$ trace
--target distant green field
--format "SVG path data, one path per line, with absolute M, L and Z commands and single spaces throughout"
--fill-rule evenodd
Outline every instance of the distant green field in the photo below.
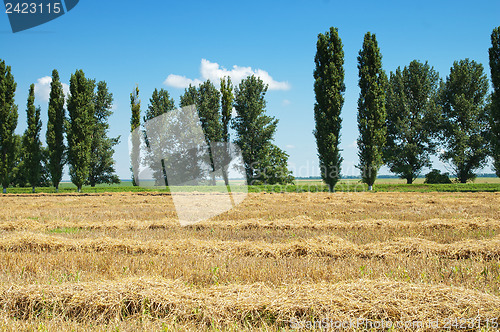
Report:
M 393 178 L 386 178 L 378 179 L 374 186 L 374 192 L 500 192 L 500 178 L 486 177 L 480 177 L 473 182 L 465 184 L 456 183 L 448 184 L 424 184 L 422 179 L 417 179 L 414 184 L 408 186 L 404 180 Z M 82 193 L 125 192 L 142 192 L 146 191 L 165 192 L 175 191 L 184 192 L 224 192 L 225 188 L 221 180 L 216 186 L 193 186 L 173 187 L 167 188 L 163 187 L 133 187 L 131 181 L 123 181 L 122 183 L 111 185 L 101 184 L 94 187 L 86 186 L 82 187 Z M 328 192 L 327 186 L 323 184 L 321 180 L 306 180 L 298 179 L 294 185 L 288 185 L 284 186 L 280 185 L 237 186 L 233 186 L 231 190 L 237 192 L 241 192 L 245 191 L 252 192 Z M 367 186 L 358 179 L 346 179 L 339 182 L 334 190 L 341 192 L 354 192 L 367 191 Z M 76 187 L 72 183 L 64 182 L 60 184 L 59 193 L 72 193 L 76 192 Z M 8 188 L 8 193 L 31 193 L 31 188 Z M 55 188 L 51 187 L 39 187 L 35 189 L 37 193 L 55 193 Z

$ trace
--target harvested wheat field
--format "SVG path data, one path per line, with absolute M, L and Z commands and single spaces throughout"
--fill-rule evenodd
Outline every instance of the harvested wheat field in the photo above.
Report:
M 379 330 L 436 331 L 440 330 L 495 331 L 500 321 L 500 193 L 321 193 L 251 194 L 237 207 L 208 221 L 185 227 L 179 225 L 171 198 L 167 193 L 114 193 L 110 194 L 0 195 L 0 330 L 63 331 L 131 331 L 264 330 L 268 331 L 329 329 L 350 331 Z

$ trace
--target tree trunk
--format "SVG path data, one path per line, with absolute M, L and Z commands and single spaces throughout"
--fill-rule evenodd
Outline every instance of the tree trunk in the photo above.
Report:
M 330 184 L 328 185 L 329 187 L 329 192 L 333 193 L 334 191 L 335 193 L 335 186 Z
M 58 189 L 58 185 L 56 185 L 55 188 L 56 193 L 58 193 L 59 187 Z
M 407 179 L 407 184 L 412 184 L 413 182 L 413 178 L 407 178 L 406 181 Z
M 81 186 L 77 188 L 77 192 L 80 193 L 81 191 Z
M 371 185 L 369 185 L 368 188 L 369 191 L 372 191 L 373 190 L 373 186 Z
M 35 193 L 35 186 L 32 186 L 32 193 Z
M 3 187 L 3 193 L 6 194 L 7 192 L 7 188 L 5 187 Z

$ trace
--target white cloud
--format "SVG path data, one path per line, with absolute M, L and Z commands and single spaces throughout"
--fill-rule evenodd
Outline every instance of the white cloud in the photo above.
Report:
M 349 144 L 348 147 L 349 148 L 357 148 L 358 144 L 357 146 L 357 140 L 355 140 Z
M 295 146 L 290 144 L 285 146 L 287 147 L 285 148 L 290 149 L 294 149 L 295 147 Z
M 37 83 L 35 83 L 35 97 L 42 101 L 47 102 L 49 101 L 51 87 L 50 86 L 52 79 L 50 76 L 47 76 L 37 79 Z M 62 83 L 63 89 L 65 96 L 70 93 L 69 92 L 69 85 L 64 83 Z
M 291 101 L 287 99 L 285 99 L 282 101 L 282 105 L 285 106 L 287 106 L 291 104 Z
M 187 88 L 190 84 L 195 86 L 200 84 L 203 82 L 195 78 L 194 80 L 187 78 L 186 77 L 173 74 L 170 74 L 166 79 L 164 82 L 165 85 L 170 86 L 176 88 Z
M 268 72 L 261 69 L 253 69 L 250 67 L 242 67 L 235 65 L 229 70 L 221 66 L 217 63 L 204 59 L 202 59 L 200 69 L 201 79 L 191 79 L 183 76 L 172 74 L 169 75 L 164 82 L 165 85 L 177 88 L 185 88 L 189 86 L 189 84 L 194 85 L 198 85 L 209 79 L 217 85 L 222 77 L 229 76 L 234 84 L 238 84 L 240 81 L 249 76 L 254 75 L 261 78 L 263 82 L 269 85 L 269 90 L 290 90 L 290 85 L 287 81 L 282 82 L 276 81 L 272 78 Z

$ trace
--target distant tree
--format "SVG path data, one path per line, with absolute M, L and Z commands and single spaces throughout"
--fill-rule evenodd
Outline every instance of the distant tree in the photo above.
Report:
M 229 128 L 234 103 L 233 86 L 230 77 L 224 78 L 221 79 L 221 85 L 220 89 L 221 93 L 221 110 L 222 132 L 222 142 L 224 142 L 225 150 L 223 153 L 224 160 L 222 162 L 223 166 L 222 173 L 225 185 L 228 186 L 229 184 L 228 171 L 228 167 L 230 160 L 230 150 L 228 152 L 230 139 Z
M 491 77 L 493 88 L 493 92 L 491 96 L 491 101 L 489 109 L 489 120 L 491 128 L 491 134 L 490 138 L 492 155 L 494 162 L 494 168 L 498 177 L 500 177 L 500 27 L 496 27 L 492 32 L 491 37 L 492 46 L 489 50 L 489 61 L 491 73 Z
M 131 113 L 132 113 L 130 122 L 131 126 L 131 150 L 130 155 L 131 161 L 131 165 L 130 169 L 132 174 L 132 180 L 133 186 L 137 186 L 138 184 L 136 181 L 136 175 L 138 175 L 141 158 L 140 153 L 140 144 L 141 140 L 139 130 L 135 130 L 140 127 L 140 112 L 141 102 L 139 98 L 139 89 L 137 85 L 134 91 L 130 94 L 131 108 Z
M 375 34 L 368 32 L 364 38 L 363 46 L 359 53 L 358 62 L 360 95 L 358 101 L 358 127 L 360 134 L 358 141 L 359 157 L 361 163 L 357 166 L 361 171 L 362 181 L 368 185 L 371 191 L 379 169 L 383 163 L 383 155 L 382 151 L 386 141 L 386 135 L 387 129 L 385 123 L 386 119 L 385 98 L 385 89 L 387 82 L 387 78 L 382 68 L 382 56 L 379 49 Z
M 248 184 L 270 183 L 269 180 L 277 183 L 284 183 L 291 182 L 290 172 L 287 168 L 287 155 L 277 147 L 273 147 L 272 142 L 277 126 L 278 120 L 265 114 L 266 103 L 265 96 L 268 86 L 264 84 L 261 79 L 252 75 L 243 80 L 236 89 L 235 98 L 235 107 L 237 115 L 232 121 L 232 127 L 236 132 L 235 142 L 241 151 L 244 161 Z M 269 160 L 274 160 L 280 164 L 273 164 L 273 169 L 285 170 L 282 174 L 269 175 L 275 171 L 265 167 L 269 164 Z
M 432 171 L 427 174 L 426 174 L 425 178 L 424 183 L 429 184 L 447 184 L 452 183 L 450 179 L 449 178 L 449 174 L 447 173 L 441 174 L 440 170 L 434 169 Z
M 48 168 L 52 184 L 56 188 L 56 192 L 58 192 L 60 182 L 62 178 L 62 174 L 65 161 L 64 130 L 65 111 L 64 106 L 65 98 L 62 84 L 59 79 L 58 71 L 54 69 L 52 73 L 51 89 L 50 93 L 48 111 L 48 120 L 47 125 L 46 140 L 48 148 Z
M 118 144 L 120 137 L 112 138 L 107 137 L 109 128 L 108 119 L 113 113 L 111 109 L 113 105 L 113 95 L 108 90 L 106 82 L 99 81 L 93 99 L 94 107 L 93 122 L 92 126 L 93 130 L 91 146 L 91 155 L 89 167 L 89 176 L 86 182 L 94 188 L 96 184 L 109 183 L 107 184 L 120 183 L 119 179 L 115 172 L 113 156 L 114 152 L 114 146 Z
M 459 182 L 464 183 L 475 178 L 475 171 L 484 165 L 488 154 L 488 144 L 487 140 L 488 130 L 488 120 L 486 114 L 486 96 L 488 89 L 488 81 L 481 64 L 465 59 L 466 60 L 455 61 L 446 80 L 442 85 L 440 90 L 440 105 L 442 109 L 442 116 L 441 133 L 443 140 L 444 153 L 439 157 L 443 160 L 451 162 L 456 176 Z
M 338 29 L 332 27 L 324 34 L 319 33 L 316 47 L 317 49 L 315 58 L 314 83 L 316 102 L 314 106 L 315 128 L 314 133 L 316 140 L 322 178 L 324 182 L 328 184 L 330 192 L 334 191 L 335 186 L 340 178 L 341 164 L 343 159 L 340 155 L 339 145 L 340 143 L 340 132 L 342 121 L 340 116 L 344 101 L 345 84 L 344 83 L 344 55 L 342 42 L 338 34 Z
M 214 152 L 211 146 L 214 146 L 223 139 L 223 127 L 220 109 L 221 102 L 220 101 L 220 93 L 209 79 L 200 85 L 198 89 L 198 100 L 196 104 L 199 117 L 208 147 L 208 151 L 210 160 L 211 176 L 211 184 L 216 185 L 215 173 L 216 169 Z
M 26 112 L 27 114 L 27 128 L 24 134 L 23 139 L 24 160 L 24 164 L 26 171 L 27 178 L 32 188 L 32 192 L 35 193 L 35 187 L 40 183 L 41 167 L 41 146 L 40 135 L 42 124 L 40 118 L 40 107 L 35 107 L 34 103 L 35 99 L 35 90 L 34 92 L 35 85 L 31 84 L 30 86 Z
M 11 72 L 11 67 L 6 65 L 4 60 L 0 60 L 0 117 L 1 121 L 0 126 L 0 179 L 3 189 L 3 193 L 6 193 L 8 187 L 11 181 L 11 177 L 14 166 L 16 152 L 15 149 L 16 145 L 15 130 L 17 126 L 18 114 L 14 99 L 16 87 L 16 83 Z
M 392 173 L 396 173 L 410 184 L 419 176 L 423 168 L 431 166 L 430 155 L 435 152 L 435 144 L 433 138 L 437 130 L 436 124 L 439 120 L 439 112 L 436 104 L 439 84 L 439 74 L 426 63 L 422 63 L 415 60 L 402 70 L 398 67 L 395 73 L 391 73 L 386 98 L 387 120 L 387 141 L 384 151 L 385 159 Z
M 85 78 L 85 74 L 82 70 L 78 70 L 71 75 L 70 84 L 70 95 L 68 101 L 67 108 L 69 117 L 67 123 L 68 159 L 70 175 L 72 181 L 77 187 L 79 193 L 83 185 L 88 178 L 91 158 L 91 151 L 94 117 L 94 90 L 95 84 L 94 80 Z

